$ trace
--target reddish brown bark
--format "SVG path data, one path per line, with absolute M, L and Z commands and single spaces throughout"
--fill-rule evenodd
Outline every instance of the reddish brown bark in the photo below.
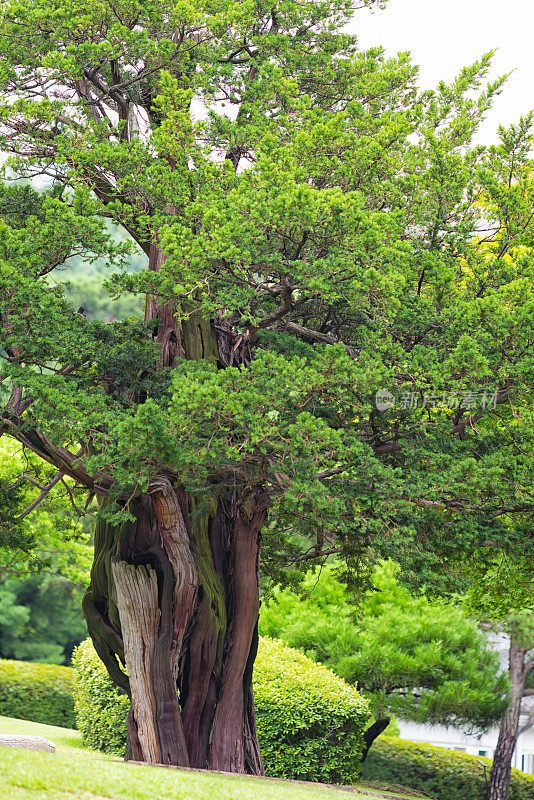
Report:
M 239 512 L 235 526 L 230 564 L 231 583 L 227 587 L 228 605 L 232 612 L 229 623 L 222 677 L 222 688 L 213 723 L 211 735 L 210 764 L 215 769 L 245 772 L 249 766 L 252 771 L 261 773 L 263 769 L 255 732 L 248 723 L 252 712 L 252 720 L 255 725 L 252 703 L 251 682 L 251 654 L 255 655 L 257 644 L 257 624 L 259 613 L 258 573 L 259 535 L 265 518 L 266 504 L 259 502 L 250 518 L 243 509 Z
M 508 711 L 501 723 L 498 740 L 494 755 L 488 786 L 487 800 L 508 800 L 510 784 L 512 756 L 517 742 L 519 718 L 521 711 L 521 704 L 524 693 L 527 668 L 525 661 L 527 650 L 517 647 L 511 639 L 509 655 L 509 675 L 512 686 L 512 701 Z
M 85 608 L 91 636 L 114 681 L 129 691 L 132 705 L 128 721 L 133 756 L 136 760 L 262 774 L 263 768 L 258 745 L 251 685 L 252 669 L 257 643 L 257 624 L 259 611 L 258 572 L 259 538 L 267 507 L 266 497 L 255 498 L 253 514 L 248 514 L 236 498 L 213 507 L 213 514 L 191 518 L 191 501 L 164 476 L 155 477 L 155 489 L 132 505 L 137 519 L 117 529 L 99 521 L 96 539 L 97 547 L 91 590 L 86 597 Z M 119 661 L 127 665 L 129 681 L 120 667 Z

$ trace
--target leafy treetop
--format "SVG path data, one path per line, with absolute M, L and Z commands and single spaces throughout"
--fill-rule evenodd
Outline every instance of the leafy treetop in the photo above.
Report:
M 522 552 L 532 547 L 527 525 L 532 513 L 532 324 L 534 320 L 531 116 L 501 133 L 501 143 L 488 149 L 471 146 L 472 137 L 503 80 L 484 85 L 490 54 L 432 92 L 416 91 L 416 70 L 405 53 L 387 60 L 382 50 L 358 51 L 356 37 L 340 32 L 356 6 L 351 2 L 135 0 L 6 0 L 0 12 L 0 148 L 12 154 L 11 165 L 21 176 L 51 176 L 55 189 L 41 200 L 26 190 L 23 215 L 18 190 L 2 190 L 0 262 L 3 430 L 93 492 L 116 496 L 123 506 L 160 470 L 173 475 L 202 502 L 237 489 L 243 499 L 263 490 L 272 505 L 263 555 L 274 578 L 288 566 L 335 551 L 344 557 L 356 582 L 368 554 L 390 554 L 404 565 L 407 580 L 424 582 L 440 591 L 456 586 L 469 559 Z M 110 242 L 104 219 L 120 223 L 146 253 L 159 252 L 156 268 L 109 278 L 110 293 L 137 292 L 185 323 L 232 331 L 232 345 L 223 364 L 210 348 L 183 358 L 180 342 L 172 370 L 162 362 L 156 323 L 131 320 L 107 324 L 73 313 L 60 286 L 47 283 L 46 276 L 74 255 L 128 264 L 128 249 Z M 380 412 L 373 400 L 379 388 L 417 399 Z M 496 400 L 481 407 L 473 391 Z

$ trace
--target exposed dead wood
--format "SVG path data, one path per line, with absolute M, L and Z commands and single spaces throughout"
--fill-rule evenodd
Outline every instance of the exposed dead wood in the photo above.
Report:
M 189 764 L 186 745 L 182 728 L 175 679 L 171 670 L 170 650 L 171 644 L 170 638 L 162 625 L 162 616 L 158 599 L 158 582 L 156 571 L 148 565 L 136 566 L 123 561 L 114 561 L 112 567 L 117 606 L 119 610 L 126 664 L 129 677 L 133 714 L 137 736 L 143 760 L 149 763 Z M 136 748 L 134 743 L 134 757 Z

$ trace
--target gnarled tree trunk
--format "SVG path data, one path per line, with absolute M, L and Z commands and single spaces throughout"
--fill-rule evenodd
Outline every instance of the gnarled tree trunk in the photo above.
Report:
M 210 514 L 192 515 L 191 501 L 164 476 L 156 476 L 147 495 L 134 502 L 135 521 L 115 528 L 101 519 L 97 526 L 91 586 L 83 603 L 92 639 L 113 680 L 128 692 L 132 702 L 127 722 L 134 760 L 260 774 L 263 770 L 256 733 L 251 681 L 257 642 L 257 625 L 259 610 L 258 577 L 259 538 L 267 507 L 264 497 L 257 497 L 252 514 L 237 505 L 235 497 L 226 502 L 220 501 Z M 120 668 L 125 663 L 129 677 Z
M 93 642 L 113 681 L 131 696 L 131 707 L 127 722 L 133 759 L 150 762 L 260 774 L 264 772 L 257 738 L 252 690 L 252 669 L 257 647 L 257 624 L 259 612 L 258 566 L 260 532 L 266 516 L 268 497 L 260 491 L 241 499 L 235 494 L 199 508 L 170 474 L 153 475 L 148 493 L 128 503 L 135 520 L 115 527 L 102 520 L 98 522 L 95 537 L 95 555 L 90 586 L 84 600 L 84 610 Z M 161 346 L 161 366 L 172 367 L 181 358 L 208 360 L 222 368 L 231 363 L 247 362 L 250 357 L 246 343 L 222 320 L 216 327 L 197 312 L 178 324 L 171 308 L 147 297 L 146 320 L 157 320 L 156 340 Z M 166 259 L 161 250 L 153 244 L 150 255 L 150 268 L 160 270 Z

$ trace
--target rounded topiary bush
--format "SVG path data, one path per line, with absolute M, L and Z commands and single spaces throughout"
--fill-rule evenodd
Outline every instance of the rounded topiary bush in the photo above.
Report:
M 71 668 L 61 666 L 10 660 L 0 660 L 0 715 L 69 728 L 75 727 L 75 718 L 73 692 L 75 676 Z
M 486 781 L 491 771 L 491 761 L 485 758 L 477 757 L 460 752 L 395 738 L 381 737 L 372 746 L 363 766 L 362 777 L 368 780 L 391 782 L 422 791 L 438 800 L 479 800 L 486 795 Z M 534 777 L 513 769 L 511 778 L 509 800 L 534 800 Z
M 254 689 L 259 739 L 267 774 L 272 776 L 338 783 L 354 783 L 360 771 L 360 756 L 363 745 L 362 733 L 369 716 L 367 701 L 354 689 L 323 666 L 315 663 L 301 653 L 276 640 L 261 638 L 254 671 Z M 123 754 L 126 740 L 125 720 L 129 705 L 127 698 L 114 687 L 88 639 L 78 647 L 73 656 L 73 664 L 78 674 L 75 690 L 77 721 L 85 744 L 109 753 Z
M 363 746 L 363 730 L 369 717 L 368 702 L 354 689 L 324 666 L 314 662 L 297 650 L 288 647 L 278 640 L 261 637 L 254 672 L 254 694 L 260 745 L 267 774 L 273 776 L 336 783 L 352 783 L 357 780 L 360 770 L 360 757 Z
M 74 688 L 75 707 L 77 726 L 81 733 L 84 744 L 93 749 L 97 749 L 113 755 L 123 755 L 127 738 L 126 719 L 130 704 L 128 697 L 114 686 L 102 662 L 97 655 L 90 639 L 86 639 L 75 649 L 72 658 L 72 663 L 76 673 Z

